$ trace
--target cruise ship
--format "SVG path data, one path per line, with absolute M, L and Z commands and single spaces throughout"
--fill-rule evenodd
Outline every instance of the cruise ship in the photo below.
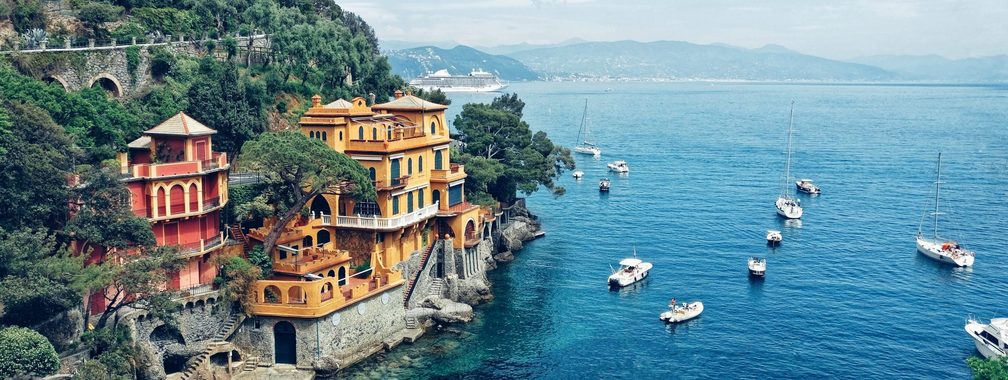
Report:
M 490 73 L 477 69 L 466 75 L 451 75 L 445 68 L 436 72 L 419 77 L 410 81 L 409 85 L 426 90 L 430 90 L 439 89 L 444 92 L 493 92 L 498 91 L 506 87 L 497 77 Z

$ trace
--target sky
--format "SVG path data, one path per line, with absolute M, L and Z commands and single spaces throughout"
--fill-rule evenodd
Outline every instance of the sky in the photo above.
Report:
M 577 38 L 592 41 L 636 40 L 641 42 L 673 40 L 704 44 L 721 43 L 750 48 L 776 44 L 804 53 L 834 59 L 844 59 L 876 55 L 917 55 L 936 54 L 953 59 L 1008 54 L 1008 0 L 853 0 L 819 1 L 784 0 L 780 1 L 664 0 L 454 0 L 432 1 L 388 0 L 354 0 L 345 2 L 337 1 L 343 9 L 359 14 L 374 28 L 379 40 L 415 41 L 428 43 L 452 41 L 471 46 L 495 46 L 521 43 L 546 44 Z

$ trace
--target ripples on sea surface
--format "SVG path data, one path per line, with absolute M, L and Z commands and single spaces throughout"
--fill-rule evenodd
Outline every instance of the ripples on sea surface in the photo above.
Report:
M 515 83 L 509 88 L 526 102 L 524 119 L 536 130 L 545 130 L 556 144 L 573 145 L 586 98 L 593 132 L 603 151 L 601 160 L 577 156 L 586 179 L 575 183 L 566 172 L 560 182 L 568 192 L 557 199 L 542 191 L 528 198 L 531 210 L 540 216 L 547 234 L 490 275 L 496 300 L 478 307 L 474 323 L 451 327 L 350 369 L 343 377 L 454 378 L 823 378 L 970 378 L 964 360 L 976 351 L 963 329 L 964 318 L 971 313 L 985 319 L 1008 314 L 1008 237 L 1008 87 L 791 85 L 691 83 L 536 83 Z M 943 230 L 978 252 L 975 268 L 961 269 L 940 265 L 916 253 L 913 238 L 933 189 L 937 152 L 943 151 Z M 798 226 L 778 218 L 773 207 L 783 175 L 789 102 L 795 100 L 793 176 L 811 178 L 824 189 L 820 197 L 801 196 L 806 213 Z M 618 292 L 607 291 L 605 280 L 613 266 L 636 246 L 639 257 L 656 265 L 646 283 Z M 672 296 L 705 301 L 701 318 L 673 327 L 656 319 Z M 745 261 L 750 254 L 768 256 L 766 280 L 749 281 Z M 466 102 L 489 102 L 495 94 L 452 94 L 451 119 Z M 606 174 L 606 161 L 625 159 L 632 168 L 628 176 Z M 774 251 L 764 245 L 766 229 L 782 229 L 785 242 Z M 613 179 L 611 194 L 599 195 L 596 181 L 606 175 Z

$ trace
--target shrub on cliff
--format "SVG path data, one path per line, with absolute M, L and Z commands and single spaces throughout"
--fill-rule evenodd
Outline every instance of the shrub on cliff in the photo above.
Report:
M 242 257 L 238 256 L 230 256 L 220 260 L 220 265 L 222 269 L 219 277 L 215 279 L 215 283 L 221 288 L 223 298 L 230 303 L 237 301 L 241 307 L 242 311 L 247 313 L 251 310 L 251 306 L 255 301 L 255 282 L 261 278 L 261 269 Z
M 59 366 L 59 358 L 52 344 L 44 337 L 36 331 L 22 327 L 9 327 L 0 330 L 0 378 L 9 378 L 21 375 L 28 375 L 42 377 L 55 373 Z
M 971 357 L 967 359 L 967 363 L 971 370 L 972 370 L 974 379 L 981 380 L 1008 380 L 1008 358 L 1003 357 L 1001 358 L 985 359 L 977 357 Z

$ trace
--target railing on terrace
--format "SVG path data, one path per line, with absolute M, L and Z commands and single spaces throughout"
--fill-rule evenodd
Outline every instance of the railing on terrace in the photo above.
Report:
M 22 49 L 19 39 L 10 45 L 0 45 L 0 54 L 16 52 L 25 53 L 64 51 L 89 51 L 100 50 L 123 49 L 131 46 L 148 47 L 155 46 L 178 45 L 196 43 L 204 43 L 211 40 L 220 42 L 222 39 L 209 39 L 204 36 L 193 39 L 193 35 L 187 40 L 185 35 L 179 35 L 176 39 L 171 35 L 164 35 L 146 40 L 140 40 L 133 38 L 129 41 L 118 41 L 114 39 L 107 41 L 98 41 L 90 38 L 85 44 L 75 44 L 69 39 L 65 39 L 62 44 L 50 46 L 47 42 L 39 46 Z M 266 41 L 267 34 L 258 34 L 246 36 L 235 35 L 235 40 L 239 42 L 239 48 L 244 48 L 250 39 Z
M 198 253 L 202 253 L 206 251 L 217 247 L 223 244 L 223 232 L 222 232 L 214 236 L 204 239 L 200 239 L 200 241 L 183 244 L 180 244 L 182 255 L 189 255 Z
M 404 283 L 400 272 L 391 272 L 386 275 L 375 275 L 369 279 L 349 278 L 346 285 L 340 286 L 338 277 L 328 277 L 312 281 L 274 280 L 260 280 L 255 283 L 256 298 L 249 311 L 254 315 L 289 317 L 312 318 L 326 315 Z
M 126 177 L 158 177 L 191 174 L 195 174 L 223 167 L 227 165 L 227 158 L 225 153 L 216 153 L 213 158 L 204 160 L 186 161 L 152 164 L 135 164 L 130 166 L 126 173 L 122 173 Z
M 392 190 L 402 188 L 406 186 L 410 178 L 409 174 L 395 178 L 393 178 L 387 181 L 385 180 L 377 180 L 373 181 L 373 184 L 376 189 L 380 191 L 385 190 Z
M 339 227 L 369 229 L 388 230 L 394 230 L 435 216 L 440 203 L 436 202 L 433 204 L 419 209 L 411 213 L 391 218 L 380 218 L 376 216 L 371 217 L 365 216 L 343 216 L 321 215 L 322 225 Z
M 292 273 L 303 274 L 317 271 L 317 270 L 331 267 L 350 260 L 350 254 L 348 251 L 336 250 L 330 250 L 318 248 L 309 248 L 298 251 L 300 253 L 292 258 L 277 261 L 273 263 L 274 272 Z
M 451 164 L 448 170 L 442 169 L 436 169 L 431 171 L 431 178 L 444 180 L 453 179 L 463 173 L 464 173 L 464 165 L 455 164 Z

